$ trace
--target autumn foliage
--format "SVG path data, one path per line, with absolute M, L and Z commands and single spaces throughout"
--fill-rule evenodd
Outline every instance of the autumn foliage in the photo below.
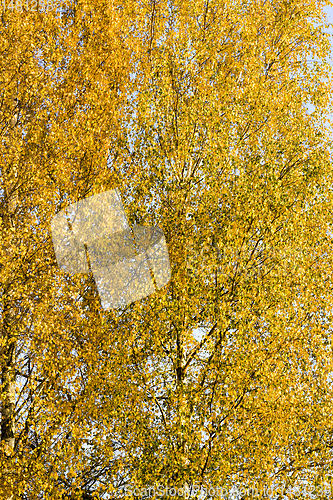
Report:
M 156 485 L 221 487 L 267 485 L 275 481 L 294 487 L 301 477 L 310 485 L 329 481 L 332 459 L 332 261 L 331 224 L 333 211 L 330 124 L 332 81 L 328 60 L 330 45 L 322 7 L 332 3 L 313 0 L 240 1 L 231 0 L 65 1 L 49 12 L 3 9 L 0 37 L 1 99 L 0 213 L 1 423 L 0 498 L 8 500 L 123 498 L 130 489 Z M 130 225 L 160 227 L 165 235 L 171 264 L 172 279 L 163 289 L 120 310 L 103 310 L 92 274 L 71 274 L 58 269 L 50 232 L 51 220 L 62 208 L 92 195 L 118 188 Z

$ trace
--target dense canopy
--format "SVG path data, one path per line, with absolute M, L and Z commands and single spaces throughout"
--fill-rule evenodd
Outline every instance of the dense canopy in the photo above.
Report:
M 35 12 L 29 2 L 4 2 L 0 30 L 1 107 L 0 206 L 0 322 L 1 415 L 0 498 L 6 500 L 135 498 L 181 496 L 185 487 L 197 498 L 227 498 L 227 491 L 237 484 L 242 487 L 239 498 L 252 499 L 251 488 L 283 487 L 313 489 L 316 498 L 325 498 L 332 468 L 332 263 L 332 173 L 330 122 L 332 84 L 329 41 L 323 7 L 332 3 L 313 0 L 80 0 L 39 3 Z M 93 273 L 71 273 L 59 268 L 52 239 L 51 222 L 61 210 L 88 198 L 117 188 L 130 226 L 159 227 L 165 236 L 172 276 L 166 285 L 143 298 L 117 308 L 103 309 Z

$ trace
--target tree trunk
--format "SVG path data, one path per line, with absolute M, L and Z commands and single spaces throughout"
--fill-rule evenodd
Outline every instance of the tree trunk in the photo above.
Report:
M 1 338 L 1 378 L 2 394 L 1 417 L 1 448 L 4 454 L 8 457 L 12 455 L 14 451 L 15 441 L 15 361 L 16 348 L 15 329 L 16 318 L 18 314 L 10 293 L 12 284 L 4 286 L 3 295 L 3 304 Z M 17 185 L 17 171 L 15 165 L 11 166 L 8 175 L 4 176 L 6 179 L 4 188 L 5 192 L 5 201 L 2 215 L 3 223 L 3 227 L 6 233 L 11 230 L 13 234 L 10 242 L 4 252 L 8 263 L 11 258 L 11 248 L 13 248 L 15 236 L 15 212 L 18 204 Z M 8 137 L 10 143 L 14 132 L 14 128 L 17 123 L 17 107 L 8 125 Z M 13 496 L 11 495 L 6 498 L 12 500 Z M 15 103 L 14 99 L 11 100 Z

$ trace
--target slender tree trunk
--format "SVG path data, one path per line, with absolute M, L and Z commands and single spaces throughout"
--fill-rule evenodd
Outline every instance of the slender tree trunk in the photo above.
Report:
M 185 367 L 186 363 L 186 334 L 188 327 L 188 308 L 186 264 L 187 254 L 186 242 L 183 241 L 181 245 L 182 264 L 180 267 L 180 273 L 179 280 L 181 284 L 179 291 L 180 316 L 182 319 L 177 336 L 177 368 L 176 373 L 178 400 L 179 443 L 181 474 L 177 486 L 179 494 L 179 489 L 183 488 L 183 493 L 182 497 L 186 498 L 186 491 L 188 491 L 189 486 L 185 476 L 189 462 L 188 453 L 188 439 L 187 430 L 189 427 L 188 423 L 189 413 L 188 409 L 187 386 L 186 382 L 187 380 Z
M 189 414 L 188 407 L 188 400 L 186 390 L 186 375 L 184 368 L 186 362 L 184 350 L 182 334 L 180 334 L 179 345 L 180 348 L 178 360 L 179 364 L 177 370 L 178 403 L 179 413 L 178 417 L 179 419 L 179 437 L 180 459 L 180 464 L 183 472 L 179 481 L 177 487 L 183 489 L 183 497 L 186 498 L 187 496 L 186 492 L 190 489 L 187 481 L 184 477 L 184 471 L 186 471 L 189 463 L 188 452 L 188 438 L 187 429 L 189 428 L 188 423 Z
M 1 378 L 3 395 L 2 409 L 1 432 L 1 439 L 2 445 L 6 454 L 11 454 L 14 448 L 15 442 L 14 434 L 15 430 L 14 412 L 15 410 L 15 357 L 16 343 L 12 336 L 11 332 L 15 319 L 13 308 L 6 304 L 8 310 L 4 312 L 2 335 L 4 343 L 2 361 L 2 369 Z
M 2 326 L 1 331 L 1 380 L 2 392 L 1 419 L 1 447 L 5 455 L 8 457 L 13 454 L 15 443 L 15 388 L 16 384 L 15 369 L 16 340 L 15 335 L 15 324 L 19 313 L 13 303 L 13 299 L 11 295 L 11 285 L 6 285 L 3 294 Z M 9 171 L 4 175 L 5 183 L 4 189 L 5 193 L 5 201 L 3 209 L 3 227 L 7 233 L 11 231 L 13 235 L 10 242 L 4 250 L 8 262 L 10 261 L 12 254 L 11 250 L 15 243 L 15 213 L 18 203 L 18 197 L 16 189 L 17 177 L 17 171 L 15 165 L 10 165 Z M 9 122 L 8 133 L 9 143 L 11 143 L 17 121 L 17 109 L 15 109 L 13 116 Z M 6 500 L 12 500 L 13 496 L 9 495 Z

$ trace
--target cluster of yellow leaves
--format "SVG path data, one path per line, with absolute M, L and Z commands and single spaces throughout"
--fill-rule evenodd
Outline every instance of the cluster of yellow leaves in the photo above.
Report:
M 331 74 L 325 61 L 329 53 L 328 36 L 323 33 L 323 4 L 314 0 L 223 2 L 219 0 L 146 1 L 64 0 L 54 12 L 4 11 L 0 37 L 1 97 L 0 216 L 1 243 L 0 247 L 2 418 L 6 407 L 13 420 L 1 428 L 0 497 L 6 499 L 121 498 L 123 486 L 185 485 L 232 486 L 235 482 L 268 484 L 276 478 L 294 483 L 301 476 L 318 482 L 326 478 L 332 458 L 332 358 L 331 335 L 332 271 L 331 218 L 332 172 L 328 132 L 324 125 L 331 106 Z M 103 311 L 92 276 L 66 274 L 56 266 L 49 223 L 58 210 L 85 197 L 118 187 L 130 223 L 161 227 L 166 237 L 172 270 L 172 281 L 162 290 L 119 311 Z M 14 113 L 12 96 L 18 96 L 18 123 L 8 126 Z M 15 408 L 10 408 L 9 388 L 16 387 Z M 308 115 L 305 102 L 314 102 L 317 111 Z M 321 64 L 309 65 L 309 56 L 319 58 Z M 14 447 L 8 446 L 11 428 L 14 435 Z

